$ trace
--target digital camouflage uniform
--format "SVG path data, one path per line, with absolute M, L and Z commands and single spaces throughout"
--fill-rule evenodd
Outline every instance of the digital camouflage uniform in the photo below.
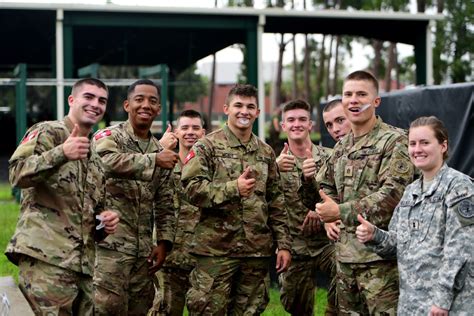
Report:
M 92 279 L 94 256 L 94 238 L 100 237 L 96 233 L 94 215 L 103 211 L 104 193 L 104 180 L 99 157 L 93 153 L 86 159 L 69 161 L 64 154 L 62 146 L 75 126 L 67 116 L 64 120 L 38 123 L 28 130 L 23 140 L 10 159 L 9 175 L 11 185 L 22 188 L 21 214 L 15 232 L 6 249 L 6 256 L 15 264 L 19 265 L 19 285 L 36 314 L 61 315 L 92 315 Z
M 96 313 L 100 315 L 145 315 L 152 305 L 154 294 L 153 280 L 148 274 L 149 263 L 147 259 L 153 248 L 153 226 L 156 225 L 156 241 L 166 241 L 170 249 L 173 241 L 176 218 L 173 197 L 174 193 L 171 170 L 162 169 L 155 165 L 156 155 L 162 149 L 157 139 L 151 135 L 147 147 L 141 150 L 139 138 L 135 136 L 131 124 L 127 121 L 96 133 L 93 142 L 95 149 L 101 158 L 107 175 L 106 186 L 106 204 L 108 208 L 118 212 L 120 219 L 116 233 L 105 241 L 98 244 L 95 265 L 94 284 L 95 288 L 94 299 Z
M 336 314 L 336 298 L 334 277 L 335 273 L 334 250 L 334 245 L 328 238 L 322 224 L 318 233 L 306 237 L 302 231 L 302 225 L 309 210 L 302 202 L 298 194 L 298 189 L 301 185 L 302 169 L 302 161 L 295 157 L 295 165 L 292 171 L 281 172 L 281 181 L 288 213 L 290 231 L 292 238 L 292 262 L 288 270 L 279 275 L 280 286 L 280 299 L 286 311 L 294 315 L 313 315 L 316 275 L 317 271 L 323 271 L 330 277 L 331 281 L 328 294 L 328 302 L 326 314 Z M 316 163 L 317 171 L 328 158 L 331 150 L 320 146 L 312 145 L 312 156 Z
M 432 304 L 448 310 L 450 315 L 472 315 L 474 308 L 474 266 L 472 257 L 474 252 L 474 188 L 471 178 L 445 165 L 444 165 L 426 190 L 422 190 L 422 179 L 416 181 L 407 187 L 402 198 L 395 211 L 387 231 L 376 229 L 374 239 L 369 246 L 383 256 L 397 256 L 400 276 L 400 294 L 398 306 L 398 315 L 428 315 Z
M 176 233 L 172 251 L 168 255 L 162 268 L 157 272 L 157 276 L 159 284 L 156 288 L 154 306 L 148 315 L 168 315 L 179 316 L 183 315 L 185 303 L 185 296 L 190 287 L 189 276 L 195 265 L 195 259 L 190 253 L 190 246 L 193 236 L 194 229 L 199 219 L 199 209 L 188 202 L 183 191 L 181 181 L 181 177 L 182 163 L 177 163 L 174 169 L 174 184 L 179 205 L 179 214 L 176 214 L 178 220 L 177 222 Z
M 275 243 L 279 249 L 290 250 L 291 238 L 288 231 L 286 211 L 280 185 L 280 179 L 273 150 L 253 134 L 249 142 L 244 144 L 234 135 L 226 124 L 223 129 L 217 130 L 195 144 L 189 154 L 182 173 L 182 180 L 185 193 L 190 202 L 201 209 L 200 220 L 196 227 L 191 251 L 197 256 L 197 265 L 191 274 L 191 288 L 187 295 L 187 305 L 191 315 L 204 314 L 208 315 L 259 314 L 264 310 L 268 302 L 268 265 Z M 251 165 L 253 176 L 256 180 L 254 191 L 250 197 L 241 198 L 236 181 L 247 167 Z
M 357 313 L 362 314 L 396 313 L 398 293 L 398 274 L 395 260 L 382 258 L 357 240 L 355 233 L 356 228 L 359 224 L 357 217 L 359 213 L 370 222 L 383 229 L 387 229 L 394 209 L 402 196 L 404 188 L 413 180 L 414 168 L 408 157 L 406 132 L 384 123 L 379 117 L 371 132 L 356 139 L 352 132 L 336 144 L 329 160 L 316 176 L 316 182 L 339 206 L 342 223 L 339 241 L 335 243 L 336 251 L 338 309 L 341 314 Z M 305 205 L 313 205 L 319 198 L 314 182 L 304 184 L 301 192 Z

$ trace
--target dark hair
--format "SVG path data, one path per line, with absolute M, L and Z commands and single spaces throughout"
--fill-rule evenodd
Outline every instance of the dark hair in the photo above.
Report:
M 184 117 L 195 118 L 199 118 L 201 123 L 201 127 L 204 126 L 204 121 L 201 114 L 199 112 L 192 109 L 187 109 L 189 110 L 183 110 L 179 115 L 177 118 L 177 122 L 179 122 L 180 118 Z
M 330 111 L 340 104 L 342 104 L 342 100 L 340 99 L 335 99 L 330 101 L 324 106 L 323 111 L 324 112 L 328 112 Z
M 378 81 L 371 73 L 367 71 L 360 70 L 350 73 L 344 80 L 344 82 L 351 80 L 360 81 L 367 81 L 371 82 L 375 89 L 376 89 L 377 95 L 379 91 L 379 85 Z
M 430 116 L 428 117 L 424 116 L 416 119 L 410 124 L 409 133 L 412 128 L 425 126 L 430 127 L 433 131 L 436 139 L 438 140 L 439 144 L 446 142 L 449 146 L 448 141 L 449 141 L 448 136 L 448 131 L 441 120 L 434 116 Z M 443 154 L 443 160 L 446 160 L 448 157 L 448 153 L 449 147 Z
M 309 112 L 311 111 L 311 107 L 309 103 L 304 100 L 300 99 L 294 99 L 296 100 L 292 100 L 286 103 L 283 108 L 282 113 L 284 113 L 291 110 L 297 109 L 301 109 L 305 110 Z
M 84 85 L 92 85 L 105 90 L 108 93 L 109 92 L 107 87 L 105 83 L 98 79 L 94 78 L 86 78 L 76 81 L 72 87 L 72 92 L 70 93 L 74 95 L 75 91 Z
M 258 102 L 258 95 L 257 88 L 252 85 L 248 84 L 236 84 L 229 92 L 227 96 L 225 101 L 228 106 L 231 102 L 234 96 L 238 96 L 249 97 L 247 98 L 254 97 Z
M 158 97 L 162 96 L 161 95 L 160 89 L 158 85 L 154 82 L 152 80 L 146 79 L 140 79 L 136 81 L 129 86 L 127 92 L 127 98 L 129 98 L 131 94 L 135 91 L 136 86 L 141 85 L 149 85 L 155 87 L 157 90 Z

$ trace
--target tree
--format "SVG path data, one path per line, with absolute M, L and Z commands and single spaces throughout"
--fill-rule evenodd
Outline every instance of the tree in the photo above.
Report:
M 194 64 L 188 68 L 184 71 L 179 74 L 176 78 L 176 89 L 175 100 L 178 105 L 178 110 L 182 110 L 182 104 L 185 102 L 194 102 L 207 93 L 207 83 L 205 79 L 200 75 L 196 73 L 197 68 L 196 64 Z

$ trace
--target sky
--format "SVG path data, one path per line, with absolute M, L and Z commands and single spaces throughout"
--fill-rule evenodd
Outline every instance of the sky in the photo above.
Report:
M 129 5 L 131 6 L 140 5 L 144 6 L 148 5 L 152 6 L 185 7 L 214 8 L 215 0 L 137 0 L 133 1 L 129 0 L 46 0 L 30 0 L 26 1 L 0 0 L 0 2 L 18 2 L 41 3 L 74 3 L 104 5 L 108 2 L 120 5 Z M 366 56 L 373 54 L 371 47 L 361 45 L 360 43 L 354 42 L 352 46 L 353 54 L 352 58 L 347 57 L 343 62 L 348 73 L 360 69 L 365 69 L 368 65 L 368 60 Z M 278 59 L 278 45 L 279 35 L 267 33 L 263 35 L 262 52 L 264 62 L 276 62 Z M 217 52 L 217 62 L 241 62 L 243 59 L 240 49 L 231 47 Z M 401 57 L 407 56 L 413 54 L 413 46 L 401 44 L 398 44 L 397 48 Z M 302 50 L 304 43 L 303 35 L 297 35 L 296 44 L 296 49 L 298 56 L 298 60 L 302 60 Z M 292 45 L 290 42 L 285 52 L 283 60 L 283 64 L 290 64 L 293 58 L 292 51 Z M 266 0 L 254 0 L 255 8 L 264 8 Z M 295 0 L 295 10 L 303 10 L 303 0 Z M 212 61 L 210 56 L 199 61 L 198 65 Z M 227 2 L 227 0 L 217 0 L 218 7 L 223 7 Z M 413 4 L 410 9 L 413 11 Z M 411 1 L 416 4 L 416 0 Z M 290 38 L 289 34 L 286 38 Z M 308 4 L 312 1 L 307 1 Z

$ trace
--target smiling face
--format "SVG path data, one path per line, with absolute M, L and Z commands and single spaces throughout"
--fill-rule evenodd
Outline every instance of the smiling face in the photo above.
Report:
M 136 132 L 140 131 L 148 133 L 153 121 L 160 112 L 161 108 L 158 92 L 156 87 L 152 85 L 141 84 L 136 86 L 133 92 L 129 94 L 128 99 L 124 103 L 124 110 L 128 113 L 130 122 Z
M 197 140 L 203 137 L 205 133 L 205 131 L 202 126 L 201 118 L 197 117 L 189 117 L 183 116 L 179 118 L 176 130 L 175 132 L 179 140 L 180 146 L 184 146 L 188 151 L 197 141 Z
M 307 139 L 312 127 L 312 122 L 310 119 L 310 113 L 303 109 L 293 109 L 287 111 L 283 113 L 283 120 L 281 124 L 282 128 L 287 134 L 289 139 L 297 141 L 304 141 Z
M 427 126 L 411 127 L 409 133 L 409 147 L 408 149 L 410 158 L 415 167 L 421 170 L 426 179 L 432 179 L 443 164 L 443 156 L 447 149 L 447 141 L 439 142 L 435 135 L 435 133 L 431 127 Z
M 364 126 L 371 123 L 375 118 L 375 110 L 380 104 L 380 98 L 377 93 L 377 91 L 372 82 L 365 80 L 347 80 L 344 84 L 342 102 L 345 115 L 352 124 L 356 126 Z
M 328 111 L 322 113 L 324 123 L 329 133 L 333 139 L 337 142 L 347 134 L 351 131 L 351 126 L 350 122 L 346 117 L 341 103 L 340 103 Z
M 253 123 L 258 116 L 260 111 L 257 105 L 257 101 L 255 97 L 250 97 L 235 95 L 228 103 L 224 105 L 224 112 L 228 117 L 228 125 L 231 130 L 235 132 L 235 131 L 240 130 L 240 132 L 244 132 L 249 131 L 251 132 Z
M 83 84 L 76 88 L 73 93 L 68 98 L 68 103 L 70 107 L 69 113 L 68 115 L 74 123 L 89 129 L 103 118 L 106 108 L 108 94 L 106 90 L 95 85 L 87 84 Z

